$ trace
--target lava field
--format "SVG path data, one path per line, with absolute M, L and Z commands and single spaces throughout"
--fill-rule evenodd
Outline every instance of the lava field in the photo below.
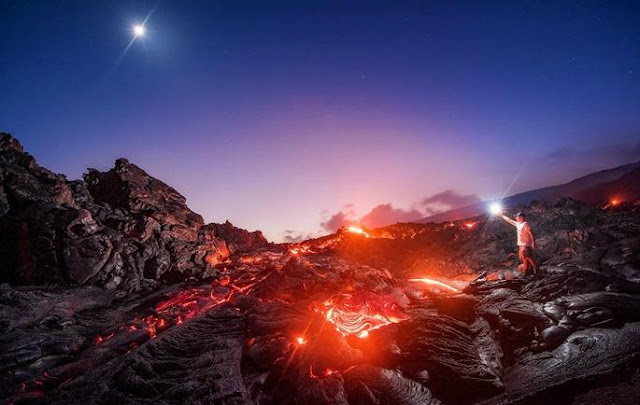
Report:
M 108 172 L 89 171 L 84 181 L 71 182 L 38 166 L 14 139 L 4 134 L 0 146 L 0 224 L 2 248 L 0 298 L 0 404 L 473 404 L 637 404 L 640 399 L 640 205 L 591 206 L 566 198 L 554 204 L 536 202 L 525 208 L 538 235 L 541 269 L 537 277 L 522 277 L 517 270 L 513 229 L 487 216 L 439 224 L 399 224 L 377 229 L 345 228 L 332 235 L 295 244 L 270 244 L 258 233 L 250 233 L 227 224 L 206 224 L 186 207 L 184 196 L 122 159 Z

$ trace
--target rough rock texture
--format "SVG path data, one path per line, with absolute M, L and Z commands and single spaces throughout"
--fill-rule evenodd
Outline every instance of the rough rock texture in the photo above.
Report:
M 229 224 L 204 225 L 175 191 L 122 159 L 107 173 L 89 172 L 85 181 L 70 182 L 36 166 L 13 139 L 4 136 L 2 159 L 1 221 L 4 240 L 15 244 L 3 252 L 11 254 L 18 243 L 43 244 L 35 253 L 24 249 L 11 263 L 22 264 L 12 280 L 58 282 L 57 286 L 0 284 L 0 403 L 67 404 L 71 403 L 236 404 L 637 404 L 640 397 L 640 205 L 628 203 L 613 207 L 593 207 L 568 199 L 554 205 L 535 203 L 525 208 L 539 237 L 540 274 L 524 277 L 515 269 L 514 230 L 508 225 L 486 217 L 443 224 L 400 224 L 359 234 L 346 231 L 293 245 L 266 245 L 260 235 L 237 230 Z M 135 279 L 156 289 L 108 289 L 109 274 L 122 274 L 125 285 L 136 286 Z M 100 264 L 101 248 L 120 253 L 123 272 L 107 266 L 114 254 L 109 252 L 105 264 Z M 229 249 L 205 271 L 195 258 L 221 252 Z M 82 283 L 83 268 L 96 273 Z M 160 265 L 144 275 L 147 261 Z M 189 273 L 199 276 L 182 282 Z
M 180 283 L 134 294 L 91 287 L 11 287 L 5 284 L 0 291 L 0 397 L 11 403 L 92 403 L 347 404 L 528 404 L 547 403 L 580 404 L 637 403 L 640 386 L 640 281 L 629 269 L 638 264 L 638 207 L 632 205 L 599 211 L 576 204 L 537 208 L 540 216 L 566 219 L 582 230 L 593 217 L 579 214 L 585 210 L 595 213 L 602 233 L 592 230 L 593 237 L 607 244 L 589 248 L 590 238 L 579 238 L 565 244 L 546 242 L 541 251 L 551 253 L 537 278 L 514 276 L 514 269 L 505 269 L 503 249 L 497 249 L 485 259 L 496 264 L 492 271 L 436 280 L 450 286 L 408 280 L 351 253 L 357 246 L 365 251 L 393 239 L 375 240 L 390 229 L 372 231 L 370 237 L 344 232 L 325 238 L 288 246 L 288 251 L 276 246 L 239 255 L 216 267 L 211 281 Z M 458 227 L 449 246 L 468 243 L 468 230 Z M 418 235 L 439 237 L 443 232 L 427 225 Z M 567 244 L 573 248 L 562 263 L 553 258 L 566 253 Z M 486 230 L 499 239 L 500 228 Z M 610 243 L 610 235 L 618 235 L 618 242 Z M 556 220 L 561 236 L 565 225 Z
M 250 233 L 236 228 L 229 223 L 204 225 L 203 219 L 188 208 L 184 197 L 175 190 L 124 159 L 118 159 L 114 168 L 104 173 L 91 169 L 85 176 L 85 181 L 72 181 L 39 166 L 14 138 L 7 134 L 2 134 L 0 140 L 0 281 L 22 284 L 56 283 L 81 285 L 89 284 L 131 291 L 155 287 L 160 281 L 178 281 L 210 274 L 211 266 L 229 259 L 230 254 L 267 246 L 267 242 L 259 232 Z
M 403 277 L 423 274 L 440 275 L 447 277 L 458 275 L 471 277 L 481 271 L 504 270 L 505 276 L 518 262 L 515 240 L 515 228 L 498 219 L 484 216 L 453 222 L 421 224 L 402 223 L 368 231 L 372 237 L 362 241 L 353 239 L 342 241 L 341 232 L 312 241 L 328 249 L 337 249 L 342 255 L 363 263 L 389 269 L 394 275 Z M 511 214 L 521 210 L 526 212 L 528 221 L 534 229 L 538 242 L 537 257 L 548 265 L 599 266 L 605 269 L 621 273 L 630 278 L 640 278 L 640 258 L 636 253 L 640 244 L 640 224 L 637 219 L 640 207 L 629 202 L 617 207 L 599 207 L 587 205 L 565 197 L 555 204 L 534 202 L 530 206 L 513 209 Z

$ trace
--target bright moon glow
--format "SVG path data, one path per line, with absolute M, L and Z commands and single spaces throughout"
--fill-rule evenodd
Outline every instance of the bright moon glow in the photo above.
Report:
M 493 202 L 495 203 L 491 203 L 489 207 L 489 210 L 492 215 L 497 215 L 501 213 L 502 209 L 501 204 L 497 202 Z
M 133 32 L 136 37 L 144 36 L 145 32 L 145 27 L 142 25 L 138 24 L 133 27 Z

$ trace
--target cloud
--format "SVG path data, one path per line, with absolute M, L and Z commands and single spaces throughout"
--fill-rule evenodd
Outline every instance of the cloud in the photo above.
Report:
M 341 210 L 330 217 L 330 219 L 325 222 L 322 222 L 321 225 L 322 229 L 333 233 L 342 227 L 348 225 L 356 223 L 358 221 L 348 218 L 351 216 L 349 212 L 345 212 Z
M 549 153 L 545 158 L 555 161 L 563 162 L 568 160 L 571 161 L 603 161 L 621 165 L 627 163 L 640 160 L 640 141 L 635 142 L 619 143 L 612 143 L 589 148 L 581 148 L 573 146 L 564 146 Z M 635 133 L 629 132 L 629 138 L 640 139 L 640 133 Z
M 433 214 L 447 210 L 464 207 L 478 203 L 482 201 L 477 195 L 473 194 L 465 195 L 457 193 L 453 190 L 449 189 L 431 196 L 423 199 L 421 205 L 427 214 Z
M 283 232 L 283 243 L 297 243 L 317 237 L 319 235 L 316 233 L 304 233 L 298 232 L 291 230 L 287 230 Z
M 566 159 L 571 157 L 575 154 L 575 150 L 572 149 L 568 147 L 562 147 L 548 154 L 547 157 L 554 160 L 561 160 Z
M 367 214 L 361 218 L 359 222 L 364 226 L 369 228 L 373 228 L 385 226 L 397 223 L 398 222 L 413 222 L 425 217 L 419 210 L 411 210 L 407 211 L 399 208 L 394 209 L 391 203 L 386 204 L 381 204 L 375 207 Z
M 344 226 L 355 224 L 359 224 L 366 227 L 372 228 L 385 226 L 399 222 L 411 222 L 416 221 L 424 217 L 423 213 L 417 210 L 405 210 L 393 207 L 391 203 L 387 203 L 378 205 L 365 215 L 358 220 L 353 210 L 344 211 L 344 209 L 334 214 L 326 221 L 321 223 L 322 230 L 334 232 Z M 343 208 L 352 208 L 351 204 Z

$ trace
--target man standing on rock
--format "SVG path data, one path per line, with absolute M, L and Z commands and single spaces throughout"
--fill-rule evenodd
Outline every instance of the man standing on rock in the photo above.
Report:
M 516 214 L 515 221 L 503 214 L 499 214 L 501 218 L 510 224 L 516 227 L 517 233 L 517 241 L 519 257 L 522 263 L 518 268 L 526 275 L 531 266 L 534 276 L 538 274 L 538 265 L 533 257 L 533 250 L 537 248 L 535 238 L 530 225 L 525 220 L 525 215 L 521 212 Z

